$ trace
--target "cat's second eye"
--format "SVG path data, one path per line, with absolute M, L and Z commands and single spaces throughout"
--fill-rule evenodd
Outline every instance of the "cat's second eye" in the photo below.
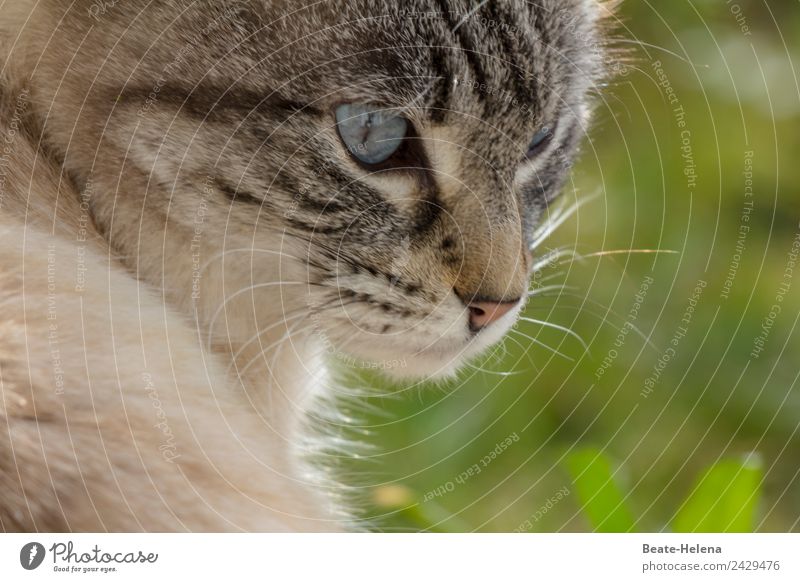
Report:
M 547 146 L 553 138 L 554 132 L 553 128 L 549 126 L 545 126 L 536 133 L 530 143 L 526 155 L 527 159 L 532 159 L 542 152 Z
M 386 162 L 398 151 L 409 130 L 409 123 L 405 118 L 380 107 L 364 104 L 344 104 L 337 108 L 335 114 L 339 134 L 345 146 L 354 157 L 361 162 L 368 165 L 374 165 Z

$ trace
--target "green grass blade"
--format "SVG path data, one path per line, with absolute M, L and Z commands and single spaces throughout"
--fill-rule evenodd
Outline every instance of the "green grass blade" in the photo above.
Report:
M 673 522 L 673 531 L 681 533 L 693 532 L 704 533 L 745 533 L 754 531 L 756 512 L 761 494 L 761 484 L 763 476 L 760 460 L 754 455 L 743 461 L 731 460 L 722 461 L 708 469 L 698 482 L 678 512 Z
M 614 478 L 612 464 L 607 456 L 599 450 L 587 448 L 573 453 L 568 456 L 566 463 L 585 514 L 595 531 L 605 533 L 634 532 L 634 521 L 631 513 L 625 503 L 625 496 Z

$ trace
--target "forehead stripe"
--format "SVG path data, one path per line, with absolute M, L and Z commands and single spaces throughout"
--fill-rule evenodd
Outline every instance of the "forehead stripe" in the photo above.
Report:
M 510 68 L 510 76 L 514 85 L 514 95 L 519 105 L 528 104 L 536 105 L 537 93 L 536 86 L 533 77 L 532 62 L 528 69 L 520 64 L 520 55 L 526 55 L 529 61 L 533 59 L 535 55 L 534 51 L 528 42 L 527 36 L 522 32 L 528 25 L 524 25 L 516 18 L 517 12 L 505 10 L 495 2 L 488 5 L 490 17 L 498 22 L 506 22 L 511 27 L 498 27 L 498 32 L 505 52 L 504 63 Z
M 481 85 L 488 85 L 488 77 L 470 36 L 468 31 L 471 27 L 470 23 L 466 21 L 456 12 L 452 11 L 445 0 L 437 0 L 444 19 L 445 17 L 454 40 L 452 45 L 454 48 L 459 45 L 472 71 L 474 81 Z

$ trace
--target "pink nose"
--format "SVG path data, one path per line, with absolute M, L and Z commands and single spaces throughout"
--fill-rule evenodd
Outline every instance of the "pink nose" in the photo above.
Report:
M 519 303 L 518 299 L 514 301 L 497 303 L 499 302 L 481 301 L 473 302 L 468 305 L 469 313 L 470 328 L 474 331 L 478 331 L 492 324 L 514 309 Z

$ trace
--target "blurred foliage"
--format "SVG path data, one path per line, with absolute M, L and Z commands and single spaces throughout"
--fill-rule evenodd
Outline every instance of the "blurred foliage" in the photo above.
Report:
M 796 159 L 800 138 L 800 86 L 797 75 L 800 9 L 796 2 L 738 1 L 742 16 L 738 21 L 729 4 L 715 0 L 662 2 L 631 0 L 622 5 L 619 44 L 631 52 L 619 76 L 599 93 L 598 116 L 563 199 L 568 203 L 597 194 L 545 245 L 576 250 L 578 256 L 542 270 L 533 286 L 565 285 L 563 289 L 533 296 L 525 316 L 571 328 L 587 342 L 588 350 L 568 334 L 528 321 L 522 322 L 498 351 L 447 386 L 390 386 L 377 376 L 363 378 L 374 390 L 348 430 L 376 447 L 370 455 L 340 462 L 347 474 L 364 476 L 352 484 L 375 500 L 365 512 L 378 529 L 452 531 L 585 531 L 600 530 L 797 531 L 800 517 L 798 354 L 799 275 L 793 282 L 758 358 L 750 356 L 784 280 L 788 254 L 800 226 L 800 166 Z M 681 149 L 685 136 L 653 65 L 658 60 L 683 109 L 697 176 L 696 188 L 689 188 Z M 752 152 L 753 209 L 746 220 L 744 216 L 747 152 Z M 483 467 L 481 460 L 511 434 L 519 439 Z M 731 276 L 741 226 L 748 226 L 738 267 Z M 673 250 L 675 254 L 627 253 L 630 249 Z M 755 454 L 762 465 L 727 461 Z M 639 304 L 636 299 L 648 277 L 653 281 Z M 475 464 L 481 469 L 465 479 L 458 477 Z
M 575 451 L 567 459 L 568 468 L 579 499 L 582 504 L 582 511 L 591 524 L 593 531 L 604 533 L 634 532 L 634 521 L 626 505 L 624 494 L 616 482 L 611 461 L 600 451 L 593 449 Z
M 759 463 L 749 459 L 744 462 L 728 461 L 721 462 L 709 469 L 702 477 L 678 513 L 673 523 L 673 530 L 677 532 L 712 533 L 720 532 L 731 533 L 743 533 L 752 532 L 757 519 L 756 512 L 760 494 L 760 486 L 763 475 Z

